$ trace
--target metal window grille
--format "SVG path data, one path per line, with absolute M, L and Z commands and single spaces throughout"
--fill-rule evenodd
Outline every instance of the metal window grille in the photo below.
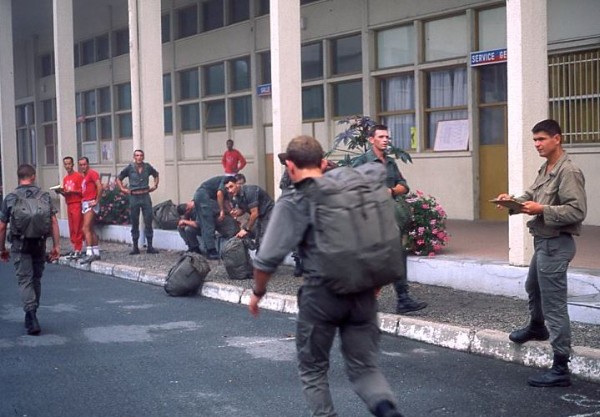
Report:
M 590 51 L 569 53 L 549 57 L 549 75 L 550 117 L 558 121 L 562 128 L 564 143 L 573 145 L 582 144 L 595 144 L 600 143 L 600 49 Z

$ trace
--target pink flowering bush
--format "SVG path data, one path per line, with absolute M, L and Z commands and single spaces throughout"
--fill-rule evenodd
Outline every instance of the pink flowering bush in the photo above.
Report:
M 97 221 L 102 224 L 110 224 L 121 225 L 129 223 L 129 203 L 127 195 L 121 192 L 121 190 L 114 183 L 110 183 L 110 185 L 104 189 L 100 201 L 100 212 Z
M 446 224 L 447 214 L 435 198 L 422 192 L 417 190 L 416 193 L 410 193 L 404 198 L 411 208 L 412 214 L 412 220 L 408 228 L 408 236 L 407 249 L 416 255 L 423 256 L 433 256 L 437 253 L 445 246 L 449 239 L 449 235 L 446 230 Z

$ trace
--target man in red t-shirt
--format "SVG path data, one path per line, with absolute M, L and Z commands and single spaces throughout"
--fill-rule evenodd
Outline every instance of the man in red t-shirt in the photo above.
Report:
M 63 165 L 67 173 L 63 180 L 61 189 L 55 191 L 64 196 L 67 206 L 68 223 L 69 227 L 70 239 L 73 248 L 73 252 L 67 257 L 70 259 L 77 259 L 81 257 L 83 241 L 83 233 L 82 229 L 83 219 L 81 207 L 82 195 L 82 186 L 83 178 L 82 174 L 74 170 L 74 159 L 70 156 L 63 157 Z
M 226 143 L 227 149 L 224 154 L 222 158 L 222 164 L 224 171 L 226 175 L 235 175 L 245 167 L 247 163 L 246 159 L 243 156 L 238 150 L 233 148 L 234 144 L 233 140 L 229 139 Z
M 83 264 L 90 263 L 96 260 L 100 260 L 100 253 L 98 243 L 98 237 L 94 229 L 95 220 L 100 211 L 100 200 L 102 193 L 102 186 L 98 172 L 89 168 L 89 160 L 86 156 L 78 159 L 79 171 L 83 175 L 82 188 L 82 195 L 83 231 L 86 242 L 86 256 L 79 262 Z

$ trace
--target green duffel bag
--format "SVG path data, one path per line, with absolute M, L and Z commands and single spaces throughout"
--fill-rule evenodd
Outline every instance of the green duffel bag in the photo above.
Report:
M 221 257 L 229 278 L 233 280 L 238 280 L 253 279 L 253 269 L 249 253 L 248 247 L 250 243 L 247 239 L 240 239 L 236 237 L 233 237 L 226 242 L 221 249 Z
M 210 271 L 210 267 L 207 261 L 202 255 L 194 253 L 185 253 L 169 271 L 166 280 L 164 287 L 165 291 L 171 296 L 182 296 L 195 295 L 203 284 L 206 277 Z

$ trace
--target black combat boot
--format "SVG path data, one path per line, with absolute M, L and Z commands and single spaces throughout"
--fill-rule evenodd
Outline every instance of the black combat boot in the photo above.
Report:
M 137 241 L 133 241 L 133 248 L 129 255 L 135 255 L 140 254 L 140 251 L 138 245 L 138 241 L 136 240 Z
M 25 324 L 28 336 L 29 335 L 38 335 L 41 331 L 41 329 L 38 320 L 36 316 L 36 310 L 31 310 L 26 312 L 25 320 Z
M 391 402 L 387 400 L 384 400 L 377 403 L 374 413 L 377 417 L 403 417 L 402 415 Z
M 206 257 L 210 260 L 217 260 L 220 258 L 219 254 L 215 248 L 208 250 L 207 253 Z
M 549 333 L 544 323 L 537 322 L 531 321 L 525 328 L 519 329 L 514 331 L 509 334 L 509 339 L 513 342 L 518 344 L 522 344 L 532 340 L 544 341 L 549 339 Z
M 568 368 L 569 356 L 561 354 L 554 353 L 553 364 L 551 368 L 547 371 L 528 378 L 528 384 L 535 387 L 566 387 L 571 385 L 571 381 Z
M 146 253 L 149 254 L 158 254 L 159 252 L 157 249 L 153 248 L 153 243 L 152 238 L 146 238 L 147 240 L 147 248 Z
M 396 312 L 398 314 L 402 314 L 410 312 L 418 311 L 427 307 L 428 303 L 412 298 L 407 292 L 398 293 Z

